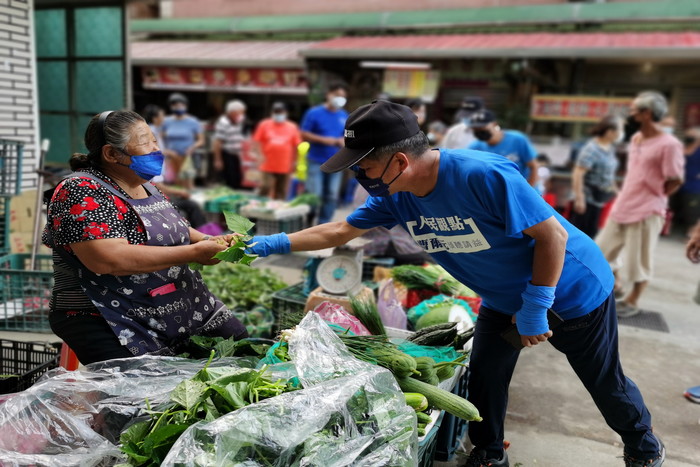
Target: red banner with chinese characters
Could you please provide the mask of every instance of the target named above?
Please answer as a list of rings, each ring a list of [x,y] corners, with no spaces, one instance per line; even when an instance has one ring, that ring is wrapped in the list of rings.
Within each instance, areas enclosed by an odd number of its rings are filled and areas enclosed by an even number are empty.
[[[629,107],[633,98],[611,98],[595,96],[549,95],[534,95],[531,104],[531,115],[532,120],[549,121],[590,122],[596,122],[607,115],[613,114],[622,116],[629,113]]]
[[[142,80],[144,89],[195,90],[220,90],[255,93],[306,94],[308,89],[304,70],[298,69],[263,68],[197,68],[175,67],[142,67]]]

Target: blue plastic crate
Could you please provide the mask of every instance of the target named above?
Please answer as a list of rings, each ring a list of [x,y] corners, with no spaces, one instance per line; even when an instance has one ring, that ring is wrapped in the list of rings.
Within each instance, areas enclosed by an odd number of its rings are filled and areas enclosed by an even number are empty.
[[[441,461],[448,461],[453,458],[467,429],[468,422],[449,413],[445,413],[438,433],[436,447],[435,459]],[[455,386],[451,392],[461,397],[466,398],[468,394],[468,384],[469,368],[467,367]]]

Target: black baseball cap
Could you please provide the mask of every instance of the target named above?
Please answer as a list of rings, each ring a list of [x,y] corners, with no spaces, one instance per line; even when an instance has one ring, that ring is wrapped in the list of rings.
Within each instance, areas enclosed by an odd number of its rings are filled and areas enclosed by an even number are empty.
[[[496,117],[494,113],[486,109],[484,109],[475,113],[471,116],[470,127],[482,127],[487,125],[492,122],[496,121]]]
[[[476,96],[468,96],[463,99],[461,106],[461,110],[462,109],[467,112],[475,112],[480,110],[484,108],[483,98]]]
[[[411,109],[407,106],[383,100],[376,100],[371,103],[360,107],[351,113],[346,122],[344,134],[345,146],[341,149],[321,166],[322,172],[333,173],[346,169],[356,164],[376,148],[400,141],[420,133],[417,118]]]

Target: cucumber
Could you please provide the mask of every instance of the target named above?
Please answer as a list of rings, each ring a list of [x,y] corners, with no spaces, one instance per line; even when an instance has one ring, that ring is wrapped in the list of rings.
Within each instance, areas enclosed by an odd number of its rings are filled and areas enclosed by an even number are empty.
[[[409,377],[409,378],[396,379],[403,392],[413,392],[423,394],[427,399],[430,405],[438,409],[443,410],[455,416],[468,421],[483,421],[475,406],[465,399],[442,389]]]
[[[426,425],[432,422],[432,418],[427,414],[424,412],[418,412],[416,413],[419,424],[420,423],[425,423]]]
[[[404,393],[407,405],[413,408],[417,412],[422,412],[428,408],[428,401],[426,397],[422,394],[418,393]]]

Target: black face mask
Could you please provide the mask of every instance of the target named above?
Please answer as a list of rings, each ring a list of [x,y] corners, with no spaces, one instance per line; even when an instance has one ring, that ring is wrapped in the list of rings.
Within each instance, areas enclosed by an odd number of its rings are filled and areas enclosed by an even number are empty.
[[[627,118],[625,126],[625,134],[627,135],[631,135],[635,133],[640,130],[641,126],[641,123],[637,122],[634,118],[635,117],[631,115]]]
[[[683,140],[684,145],[689,146],[695,143],[696,139],[695,137],[691,136],[685,136]]]
[[[473,133],[476,138],[481,141],[489,141],[492,137],[492,133],[490,130],[486,129],[475,129],[477,130],[473,130]]]

